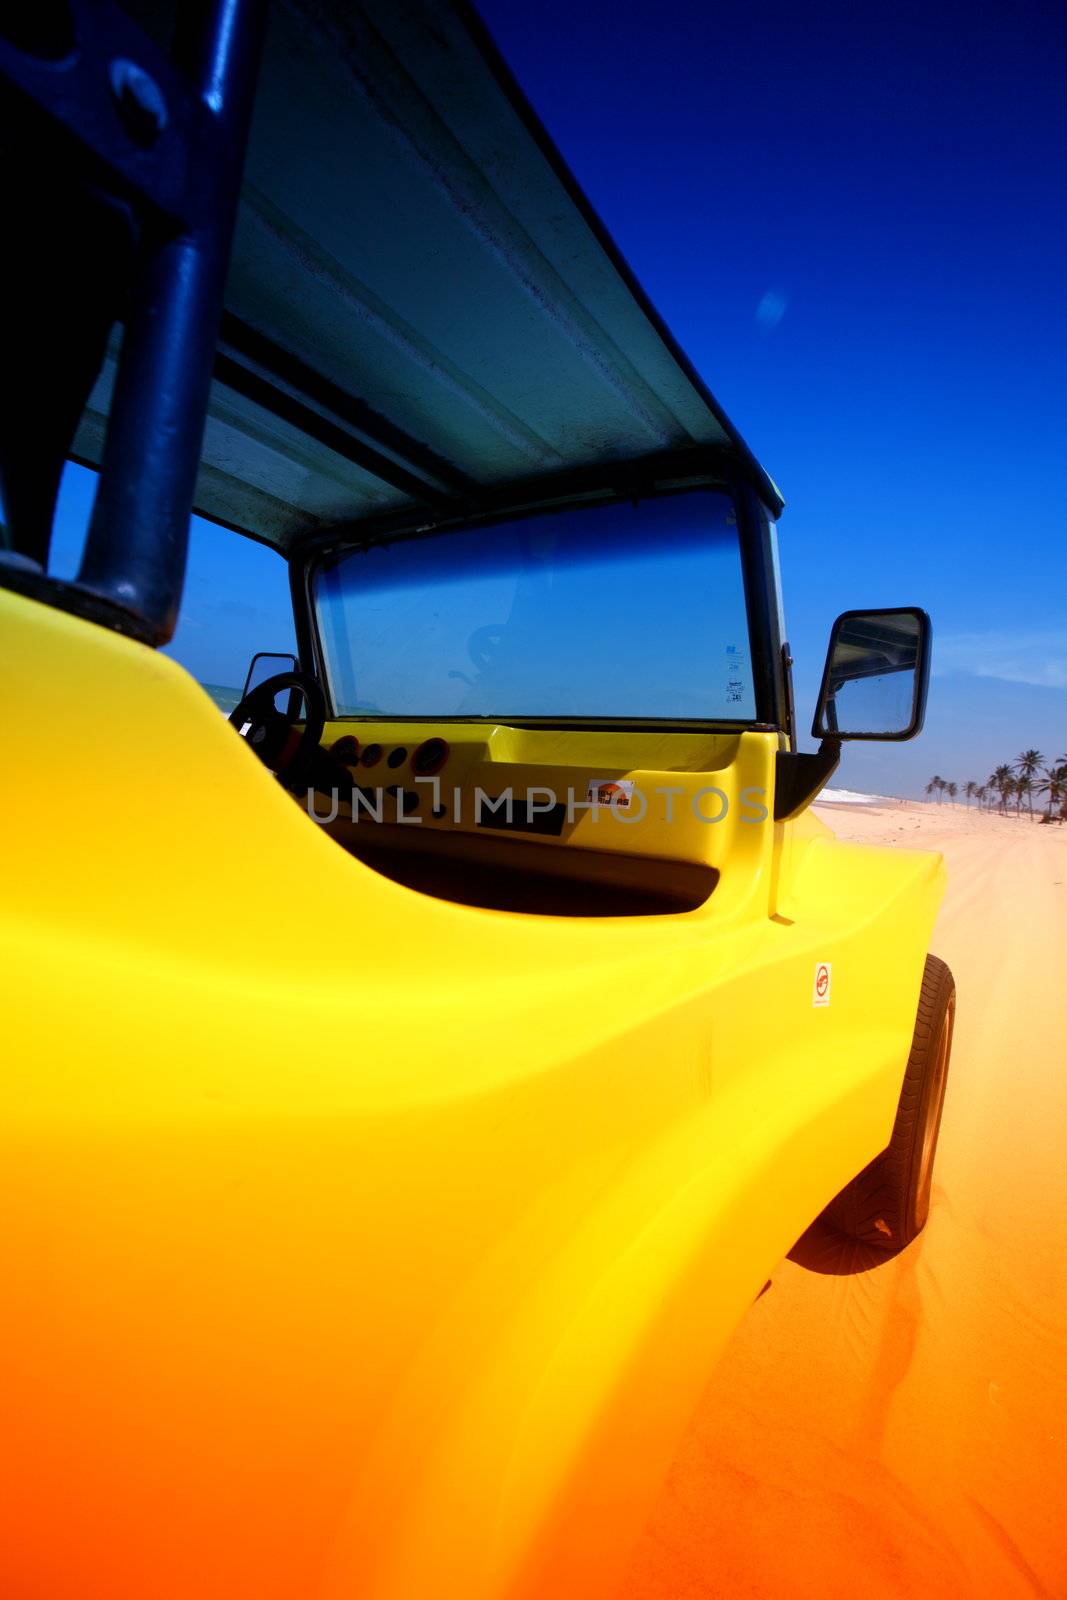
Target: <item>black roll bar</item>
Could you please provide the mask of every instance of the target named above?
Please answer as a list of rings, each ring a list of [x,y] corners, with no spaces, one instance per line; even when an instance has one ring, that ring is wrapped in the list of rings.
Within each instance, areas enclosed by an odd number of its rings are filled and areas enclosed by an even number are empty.
[[[183,6],[174,47],[169,57],[111,0],[68,0],[46,8],[59,19],[54,29],[0,23],[0,105],[11,148],[24,150],[22,171],[7,195],[9,238],[30,264],[18,280],[19,295],[2,308],[4,325],[10,323],[15,378],[0,425],[0,486],[11,549],[0,560],[0,581],[158,645],[173,634],[184,576],[188,536],[233,230],[268,0],[200,0]],[[74,585],[48,578],[44,571],[59,476],[116,316],[125,327],[93,515],[80,573]],[[41,359],[69,304],[77,308],[77,326],[92,328],[78,361]],[[98,230],[93,223],[118,216],[122,226]]]

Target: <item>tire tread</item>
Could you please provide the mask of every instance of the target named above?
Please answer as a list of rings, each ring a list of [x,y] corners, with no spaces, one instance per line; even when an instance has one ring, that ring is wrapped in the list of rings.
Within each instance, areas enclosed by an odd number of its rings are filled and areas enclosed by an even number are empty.
[[[951,1029],[955,998],[954,979],[945,961],[928,954],[920,991],[915,1026],[892,1134],[888,1146],[844,1188],[826,1210],[827,1220],[840,1232],[890,1253],[901,1249],[922,1231],[927,1216],[917,1214],[920,1200],[918,1190],[924,1134],[930,1116],[940,1124],[944,1088],[937,1105],[931,1104],[938,1047],[945,1021]]]

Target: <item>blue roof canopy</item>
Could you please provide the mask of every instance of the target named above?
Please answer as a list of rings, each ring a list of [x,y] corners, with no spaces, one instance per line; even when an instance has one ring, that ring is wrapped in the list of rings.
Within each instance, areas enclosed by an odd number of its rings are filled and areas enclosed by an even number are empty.
[[[781,499],[659,319],[571,176],[471,8],[439,0],[280,0],[270,15],[195,503],[200,512],[290,552],[300,541],[340,528],[354,534],[397,518],[459,516],[519,493],[533,499],[575,472],[596,478],[655,466],[659,475],[741,471],[776,512]],[[115,368],[111,353],[74,441],[74,455],[97,462]]]

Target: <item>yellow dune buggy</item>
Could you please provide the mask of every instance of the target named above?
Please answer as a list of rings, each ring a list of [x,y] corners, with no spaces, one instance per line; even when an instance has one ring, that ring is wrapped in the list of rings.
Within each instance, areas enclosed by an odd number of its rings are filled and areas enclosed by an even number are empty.
[[[481,1600],[608,1595],[711,1365],[772,1268],[817,1215],[886,1250],[905,1246],[925,1223],[951,1034],[952,978],[926,951],[944,875],[936,856],[840,845],[807,809],[849,738],[907,739],[922,725],[930,625],[915,607],[848,612],[835,626],[815,718],[816,753],[799,751],[775,557],[781,498],[650,306],[471,10],[444,0],[186,4],[69,0],[21,11],[0,30],[2,109],[19,160],[5,166],[5,391],[0,418],[0,650],[8,689],[4,763],[3,1488],[0,1591],[15,1597]],[[225,540],[258,539],[288,563],[298,659],[249,682],[228,719],[161,647],[176,626],[192,509]],[[49,566],[56,488],[65,458],[99,469],[92,521],[76,576]]]

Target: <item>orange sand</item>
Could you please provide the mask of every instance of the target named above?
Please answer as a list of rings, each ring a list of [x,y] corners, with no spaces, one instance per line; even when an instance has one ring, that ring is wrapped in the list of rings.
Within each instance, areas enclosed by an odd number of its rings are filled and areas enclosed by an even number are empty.
[[[620,1600],[738,1600],[739,1596],[795,1600],[1067,1596],[1067,827],[949,807],[889,802],[877,808],[825,806],[819,812],[842,838],[943,850],[951,873],[948,894],[931,946],[955,971],[960,1003],[930,1221],[923,1237],[899,1258],[878,1264],[813,1229],[775,1273],[713,1377],[635,1556]]]

